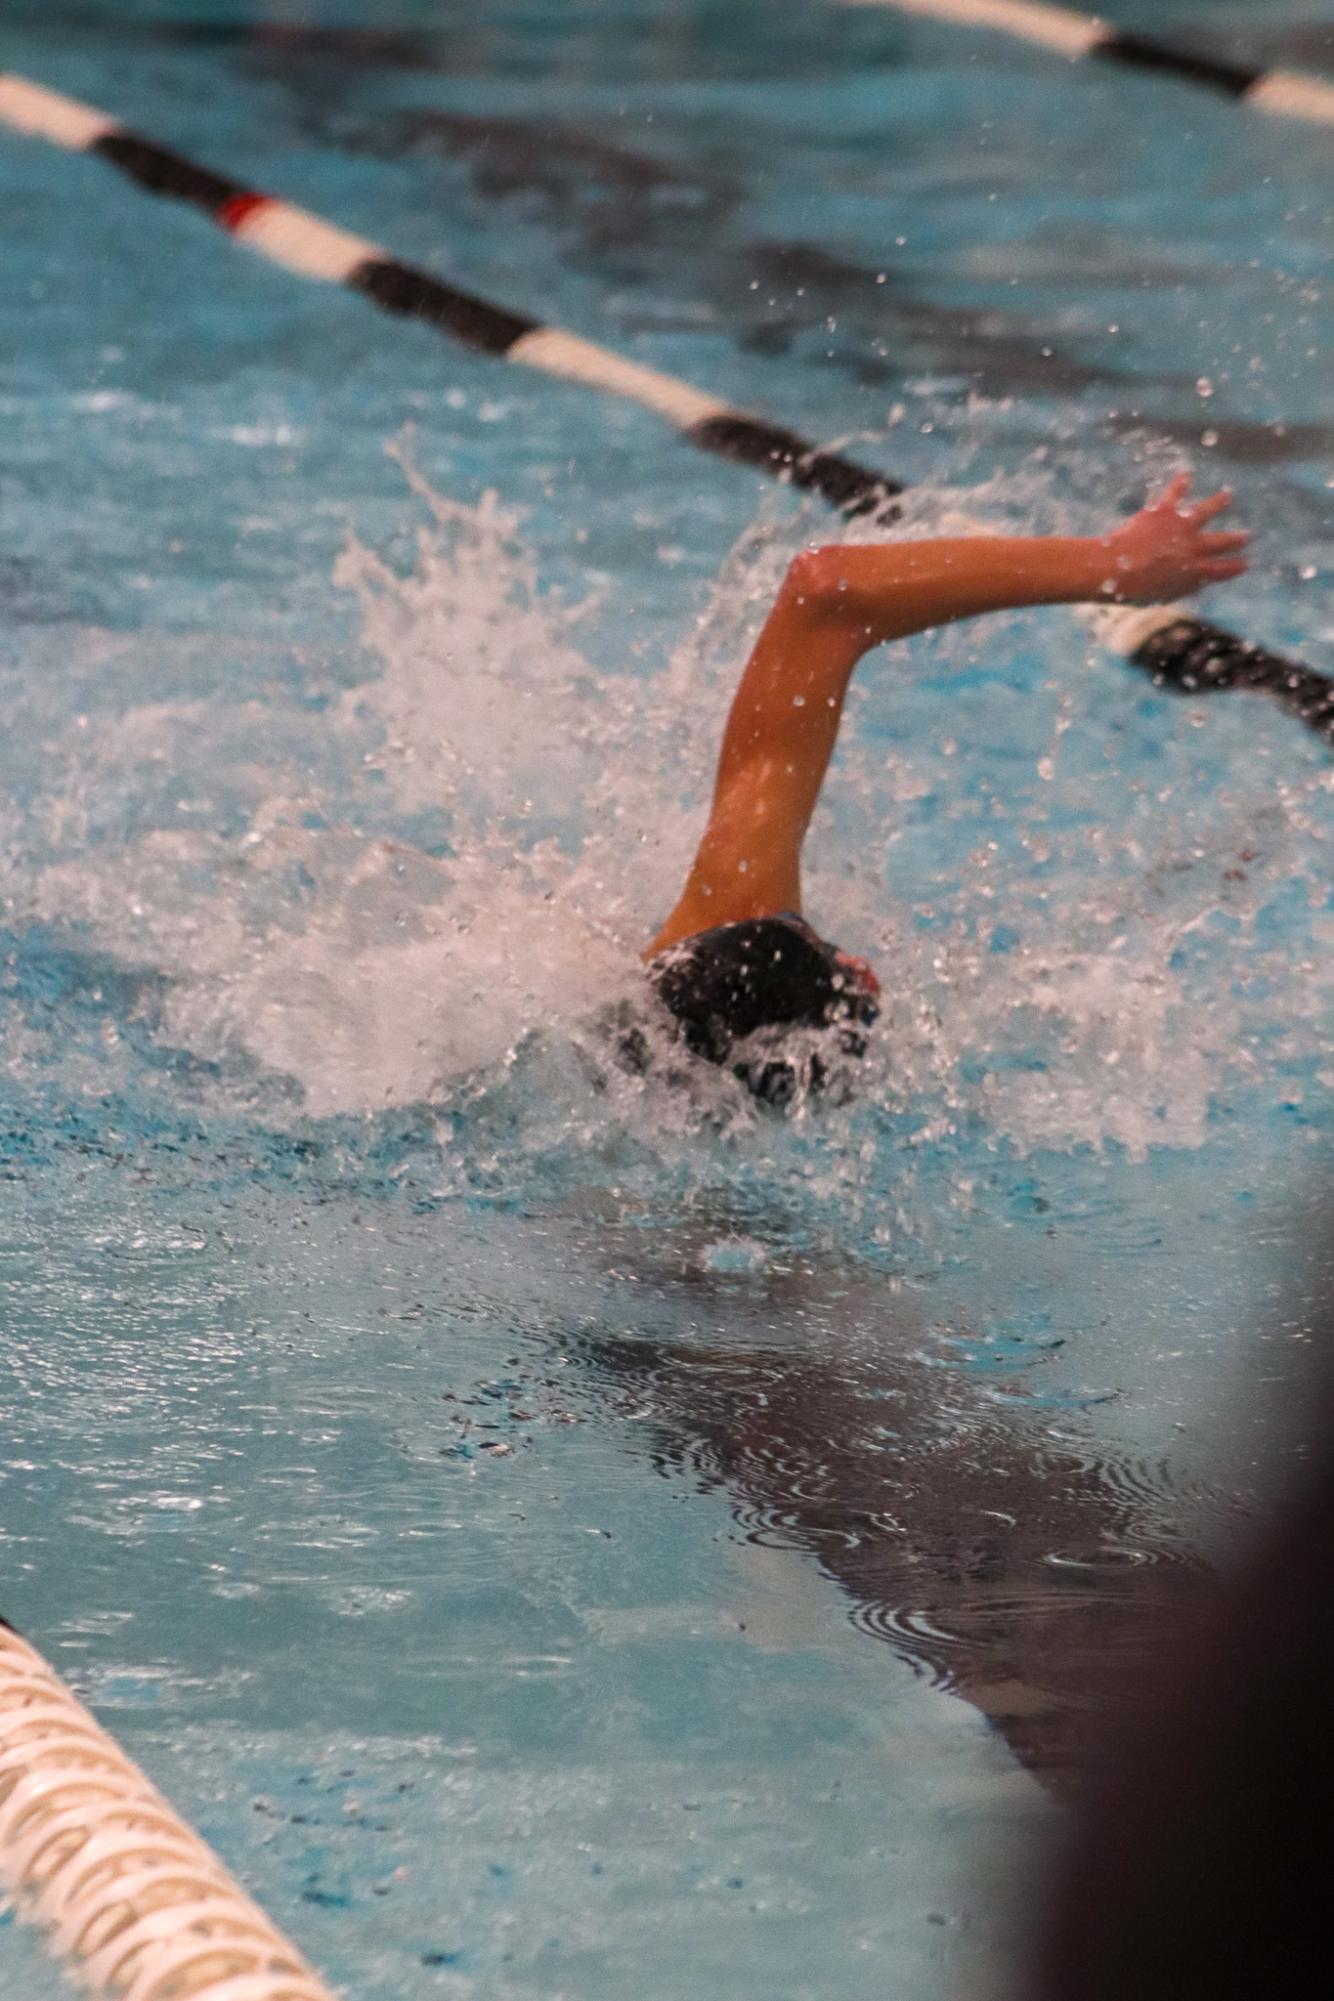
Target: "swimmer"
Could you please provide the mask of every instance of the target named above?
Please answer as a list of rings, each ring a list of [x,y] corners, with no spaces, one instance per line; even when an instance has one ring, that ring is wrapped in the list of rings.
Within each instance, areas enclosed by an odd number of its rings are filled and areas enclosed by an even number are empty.
[[[802,915],[800,864],[803,842],[837,738],[847,686],[859,659],[879,645],[952,622],[1006,609],[1055,603],[1160,604],[1244,572],[1246,532],[1207,530],[1231,500],[1226,490],[1191,503],[1189,474],[1182,472],[1157,499],[1112,531],[1099,537],[970,537],[813,548],[795,558],[744,669],[725,728],[709,819],[680,898],[643,956],[649,981],[692,1054],[732,1070],[761,1098],[789,1097],[797,1084],[793,1067],[776,1058],[777,1043],[794,1029],[833,1029],[843,1054],[861,1056],[878,1010],[879,985],[869,965],[826,942]],[[824,1069],[816,1056],[805,1073],[817,1087]]]

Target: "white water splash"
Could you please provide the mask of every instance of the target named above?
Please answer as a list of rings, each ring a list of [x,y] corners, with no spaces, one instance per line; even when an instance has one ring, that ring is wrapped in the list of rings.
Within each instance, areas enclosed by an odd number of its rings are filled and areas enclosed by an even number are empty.
[[[161,1032],[207,1059],[237,1053],[297,1081],[310,1113],[358,1112],[440,1096],[454,1080],[502,1063],[527,1035],[563,1033],[637,983],[636,957],[652,921],[690,844],[686,813],[652,788],[653,762],[671,762],[682,738],[678,666],[671,691],[639,677],[596,676],[569,637],[581,612],[539,593],[532,560],[492,495],[473,508],[435,496],[400,453],[411,487],[429,509],[413,569],[401,576],[353,537],[337,567],[336,582],[357,595],[367,650],[381,670],[311,723],[342,751],[327,782],[289,755],[294,718],[276,701],[211,712],[206,704],[147,703],[74,740],[40,815],[56,858],[38,869],[15,899],[16,915],[85,928],[102,951],[167,978]],[[222,790],[249,806],[249,829],[238,838],[162,829],[114,847],[96,839],[102,802],[160,782],[168,771],[173,794]],[[381,820],[431,814],[447,838],[438,856],[346,823],[361,811]],[[253,753],[266,740],[277,754],[268,767]]]
[[[225,1067],[235,1056],[292,1080],[315,1116],[447,1098],[466,1080],[505,1073],[533,1039],[607,1053],[587,1028],[609,1001],[640,991],[635,956],[679,884],[707,797],[716,743],[738,664],[790,551],[792,534],[758,527],[730,554],[701,619],[658,672],[594,670],[578,645],[579,622],[598,610],[543,593],[517,521],[488,496],[474,508],[434,493],[401,450],[398,461],[426,517],[405,575],[351,536],[334,580],[355,595],[373,673],[322,714],[270,702],[143,704],[74,748],[44,807],[52,854],[18,900],[44,922],[83,925],[101,949],[166,979],[159,1033]],[[916,1114],[919,1140],[943,1140],[970,1120],[1022,1147],[1198,1145],[1218,1089],[1251,1079],[1276,1051],[1304,1058],[1324,1032],[1330,997],[1327,915],[1313,909],[1304,936],[1267,921],[1271,902],[1305,879],[1315,904],[1331,808],[1328,772],[1314,766],[1276,783],[1268,766],[1221,799],[1200,788],[1180,755],[1151,803],[1136,780],[1090,806],[1089,732],[1100,728],[1098,683],[1069,674],[1040,697],[1018,690],[996,700],[1049,703],[1045,750],[989,795],[985,738],[961,747],[948,677],[1002,654],[1022,625],[992,620],[869,662],[812,840],[808,895],[815,921],[880,962],[886,1011],[864,1079],[863,1106]],[[150,784],[239,801],[249,825],[240,836],[163,829],[114,846],[95,835],[101,801]],[[531,1108],[534,1145],[549,1146],[562,1118],[583,1142],[624,1120],[664,1135],[700,1112],[644,1082],[613,1081],[598,1102]],[[942,838],[926,879],[903,865],[915,813],[937,812]],[[951,496],[916,496],[913,533],[950,518]],[[543,1087],[587,1095],[587,1072],[556,1066]],[[384,828],[429,826],[440,852],[426,855]],[[741,1115],[723,1079],[704,1079],[730,1121]],[[1001,953],[988,940],[1001,919],[1015,934]],[[1265,987],[1283,992],[1281,1033]],[[1023,839],[986,838],[1008,819]]]

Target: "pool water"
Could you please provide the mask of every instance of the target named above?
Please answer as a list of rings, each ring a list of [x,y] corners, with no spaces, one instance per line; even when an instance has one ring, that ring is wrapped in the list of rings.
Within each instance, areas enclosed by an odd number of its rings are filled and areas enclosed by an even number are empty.
[[[463,352],[338,290],[299,283],[87,159],[3,136],[3,836],[3,1605],[347,1994],[814,2001],[885,1990],[906,2001],[1003,1992],[1030,1892],[1026,1859],[1086,1761],[1099,1710],[1161,1643],[1178,1584],[1244,1524],[1307,1344],[1308,1220],[1330,1117],[1330,750],[1260,700],[1173,701],[1051,611],[954,629],[866,663],[808,855],[814,921],[880,967],[888,1005],[857,1095],[774,1118],[710,1075],[682,1091],[618,1067],[605,1024],[687,863],[737,662],[789,555],[840,527],[814,504],[689,450],[647,414]],[[259,6],[9,6],[2,62],[453,278],[827,440],[913,484],[906,532],[933,532],[963,512],[1026,529],[1105,521],[1186,454],[1257,531],[1253,571],[1207,601],[1220,624],[1329,665],[1328,136],[1183,87],[861,7],[586,1]],[[1211,47],[1334,69],[1307,6],[1182,5],[1174,23]],[[0,1932],[0,1980],[38,2001],[67,1991],[30,1934]]]

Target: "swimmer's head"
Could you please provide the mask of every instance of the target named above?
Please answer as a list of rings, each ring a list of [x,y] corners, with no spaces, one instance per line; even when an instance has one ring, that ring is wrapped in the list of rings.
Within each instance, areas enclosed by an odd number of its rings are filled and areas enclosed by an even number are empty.
[[[868,1032],[879,1014],[879,984],[865,962],[835,950],[799,918],[783,916],[744,920],[701,933],[660,954],[647,968],[649,980],[691,1054],[732,1071],[754,1095],[770,1103],[786,1102],[806,1089],[823,1089],[829,1078],[833,1056],[860,1058],[866,1051]]]

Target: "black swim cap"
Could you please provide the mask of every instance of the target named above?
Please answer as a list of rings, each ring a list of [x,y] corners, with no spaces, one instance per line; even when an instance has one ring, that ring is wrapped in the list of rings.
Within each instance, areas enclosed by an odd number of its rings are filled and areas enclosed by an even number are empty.
[[[693,1054],[720,1066],[729,1062],[735,1046],[762,1030],[821,1029],[837,1026],[839,1048],[844,1055],[861,1056],[866,1048],[866,1032],[879,1014],[873,978],[794,916],[769,916],[726,924],[694,935],[653,958],[646,970],[651,986],[681,1027],[682,1038]],[[771,1100],[792,1096],[799,1081],[793,1065],[769,1054],[734,1064],[735,1073],[758,1095]],[[813,1055],[808,1067],[808,1082],[819,1088],[826,1067]]]

